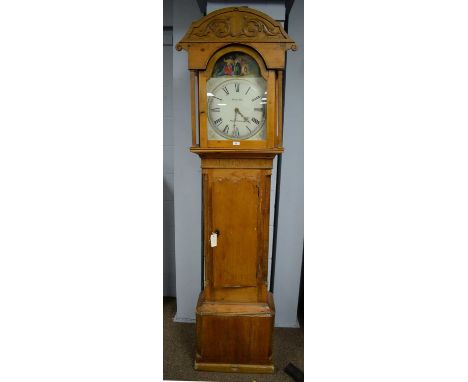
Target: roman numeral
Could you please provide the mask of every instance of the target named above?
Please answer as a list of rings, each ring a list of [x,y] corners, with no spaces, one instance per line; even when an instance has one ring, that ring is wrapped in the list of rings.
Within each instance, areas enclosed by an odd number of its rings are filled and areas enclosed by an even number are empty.
[[[245,95],[247,95],[247,94],[251,88],[252,87],[249,87],[246,92]]]
[[[251,133],[251,129],[246,125],[245,127],[249,130],[250,134]]]
[[[234,125],[233,134],[231,135],[238,137],[239,137],[239,132],[237,127],[235,126]]]
[[[254,121],[257,125],[261,122],[259,120],[254,117],[252,119],[253,123]]]
[[[222,122],[222,118],[218,118],[218,119],[213,122],[216,124],[216,125],[221,123]]]
[[[240,83],[236,83],[234,84],[235,86],[235,91],[238,92],[239,92],[240,88]]]
[[[221,101],[222,101],[222,99],[217,97],[213,95],[212,97],[217,99]]]
[[[209,109],[214,112],[220,112],[220,108],[218,107],[214,108]]]
[[[264,112],[264,108],[254,108],[254,111],[257,111]]]
[[[229,129],[229,125],[226,125],[224,129],[223,130],[224,133],[228,133]]]
[[[225,86],[221,89],[227,94],[225,95],[229,95],[229,90],[228,92],[227,86]]]
[[[256,100],[261,98],[260,94],[259,96],[256,97],[252,99],[252,103],[253,102]]]

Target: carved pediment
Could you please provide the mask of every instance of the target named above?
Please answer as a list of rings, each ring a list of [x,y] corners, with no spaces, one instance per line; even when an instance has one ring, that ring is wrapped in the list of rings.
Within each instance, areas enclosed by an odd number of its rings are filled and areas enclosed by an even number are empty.
[[[176,50],[187,49],[189,44],[206,43],[241,43],[245,42],[254,43],[284,43],[285,49],[297,50],[293,40],[286,33],[280,23],[263,13],[246,7],[231,7],[222,9],[213,12],[193,23],[186,34],[176,46]]]

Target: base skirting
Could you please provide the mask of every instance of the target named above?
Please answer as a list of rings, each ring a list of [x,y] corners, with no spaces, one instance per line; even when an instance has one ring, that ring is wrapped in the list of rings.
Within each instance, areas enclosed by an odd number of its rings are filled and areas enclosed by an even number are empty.
[[[274,373],[275,369],[273,365],[262,365],[240,364],[214,363],[200,362],[195,361],[195,370],[204,371],[227,372],[250,373],[267,373],[271,374]]]

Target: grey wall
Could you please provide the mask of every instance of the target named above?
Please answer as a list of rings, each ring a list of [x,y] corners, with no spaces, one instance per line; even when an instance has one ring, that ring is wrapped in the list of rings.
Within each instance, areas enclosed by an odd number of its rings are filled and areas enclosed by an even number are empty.
[[[247,6],[268,14],[269,16],[278,21],[285,21],[285,4],[284,0],[269,0],[267,1],[245,1],[241,2],[237,1],[207,1],[207,13],[211,12],[218,9],[226,7],[243,6]]]
[[[164,155],[173,155],[173,187],[175,258],[177,306],[176,321],[195,321],[195,308],[201,284],[201,182],[200,159],[188,151],[191,144],[191,131],[189,85],[189,73],[187,69],[187,55],[185,51],[178,52],[173,49],[172,60],[172,118],[173,150],[167,148]],[[279,207],[280,223],[278,227],[278,244],[277,248],[274,296],[276,305],[276,326],[297,326],[296,316],[302,256],[303,232],[303,91],[303,49],[288,55],[285,113],[284,142],[286,150],[283,156],[283,167],[281,185],[281,198]],[[173,40],[175,44],[183,37],[191,22],[202,16],[195,0],[173,0],[173,13]],[[284,2],[280,1],[262,2],[208,2],[207,11],[227,6],[247,5],[260,10],[279,20],[284,20]],[[302,1],[296,1],[290,16],[294,18],[290,23],[289,34],[302,48],[303,40]],[[276,181],[274,170],[272,181],[269,266],[271,262],[273,228],[273,212]],[[289,98],[295,102],[288,102]]]
[[[285,94],[284,125],[284,132],[283,143],[286,151],[282,154],[281,175],[281,182],[278,211],[277,238],[274,291],[274,295],[276,310],[276,325],[290,327],[297,325],[297,311],[304,237],[304,185],[303,181],[304,167],[304,104],[303,100],[304,88],[304,73],[303,0],[296,0],[290,12],[288,33],[296,42],[299,48],[297,51],[288,53],[287,60]]]
[[[165,296],[176,296],[175,279],[175,259],[174,236],[175,227],[174,224],[174,174],[173,151],[174,143],[173,132],[172,71],[172,52],[173,48],[172,33],[171,29],[165,29],[163,37],[163,70],[164,74],[163,83],[163,148],[164,152],[163,163],[163,222],[164,226],[163,247],[163,264],[164,268],[163,272],[163,292]],[[164,24],[168,26],[172,26],[172,6],[165,6],[169,3],[164,1]]]
[[[172,79],[173,53],[172,24],[172,5],[170,1],[164,1],[164,16],[163,21],[165,28],[163,34],[163,131],[163,148],[164,152],[163,161],[163,223],[164,227],[163,242],[163,290],[164,296],[176,296],[176,281],[175,252],[174,241],[175,237],[174,210],[174,160],[173,155],[174,147],[173,124],[173,108],[172,91],[173,83]]]
[[[173,106],[174,166],[174,206],[175,228],[175,252],[177,306],[176,321],[193,321],[195,317],[195,307],[201,287],[201,180],[200,159],[189,151],[191,144],[191,124],[189,84],[189,76],[187,55],[185,51],[178,52],[173,48]],[[173,0],[173,14],[178,16],[173,18],[173,37],[175,44],[183,37],[191,23],[202,16],[195,0]]]

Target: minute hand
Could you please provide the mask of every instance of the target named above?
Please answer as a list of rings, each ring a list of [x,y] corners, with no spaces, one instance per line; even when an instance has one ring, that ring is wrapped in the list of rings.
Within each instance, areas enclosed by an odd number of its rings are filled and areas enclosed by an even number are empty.
[[[239,110],[238,108],[237,111],[244,119],[244,121],[250,123],[249,119],[244,116]]]

